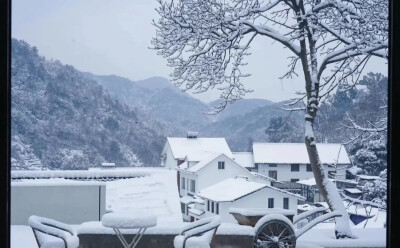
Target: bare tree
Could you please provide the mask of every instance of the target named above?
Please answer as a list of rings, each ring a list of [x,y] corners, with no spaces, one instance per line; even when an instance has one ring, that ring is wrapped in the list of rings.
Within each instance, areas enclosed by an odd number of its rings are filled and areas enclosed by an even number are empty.
[[[352,237],[347,214],[336,187],[328,178],[319,158],[314,135],[314,122],[320,101],[336,88],[340,84],[354,84],[371,55],[387,59],[388,51],[388,0],[216,0],[180,0],[166,2],[159,0],[160,6],[156,9],[161,18],[153,24],[157,27],[156,36],[152,40],[153,48],[157,50],[158,54],[166,58],[169,66],[175,68],[171,76],[176,85],[195,92],[204,92],[215,87],[221,91],[220,97],[223,101],[216,111],[223,109],[226,105],[243,97],[249,90],[243,86],[242,80],[250,75],[241,71],[246,64],[245,57],[250,54],[250,45],[255,38],[269,38],[289,49],[293,54],[289,59],[289,70],[283,77],[298,76],[298,64],[301,64],[305,85],[305,94],[300,93],[291,106],[302,100],[306,100],[305,131],[305,140],[312,169],[319,189],[332,210],[342,211],[343,217],[336,219],[336,238]]]

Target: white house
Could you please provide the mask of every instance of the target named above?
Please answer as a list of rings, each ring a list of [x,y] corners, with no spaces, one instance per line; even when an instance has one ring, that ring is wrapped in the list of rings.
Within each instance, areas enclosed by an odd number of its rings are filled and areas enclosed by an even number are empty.
[[[189,205],[194,203],[194,196],[199,193],[203,189],[227,179],[236,177],[245,178],[252,180],[256,180],[256,176],[225,154],[210,153],[206,158],[197,163],[190,163],[190,161],[186,161],[179,165],[177,169],[178,185],[179,193],[181,197],[181,203],[183,218],[186,220],[190,220],[190,216],[188,214]],[[257,181],[261,181],[265,184],[270,185],[272,181],[267,178],[257,178]]]
[[[168,137],[165,145],[162,152],[161,161],[161,166],[172,169],[176,168],[181,164],[186,161],[191,164],[199,162],[202,160],[208,158],[212,154],[218,153],[218,155],[222,153],[233,159],[233,155],[225,139],[226,138],[199,138],[198,133],[194,132],[188,132],[186,138],[182,137]]]
[[[315,177],[314,176],[309,161],[307,150],[304,143],[253,143],[253,156],[255,167],[258,173],[266,175],[279,181],[288,182],[294,182]],[[350,167],[351,163],[346,150],[345,147],[340,144],[330,144],[322,143],[317,145],[320,159],[323,164],[326,171],[335,178],[344,180],[346,176],[346,169]]]
[[[220,215],[223,222],[237,223],[233,216],[229,212],[230,207],[238,208],[260,208],[283,209],[288,209],[297,212],[297,203],[298,199],[303,199],[302,197],[271,186],[267,184],[251,181],[244,178],[230,178],[203,189],[197,194],[194,202],[190,204],[187,211],[191,221],[214,215]]]

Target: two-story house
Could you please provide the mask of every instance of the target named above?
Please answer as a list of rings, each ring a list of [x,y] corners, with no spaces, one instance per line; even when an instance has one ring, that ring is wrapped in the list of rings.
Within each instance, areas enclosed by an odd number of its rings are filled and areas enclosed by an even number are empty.
[[[262,174],[283,182],[294,182],[315,177],[314,176],[309,161],[307,149],[304,143],[253,143],[253,156],[255,167],[258,173]],[[330,144],[322,143],[317,145],[319,156],[322,163],[326,171],[333,178],[344,180],[346,177],[346,169],[350,167],[351,163],[346,150],[345,147],[340,144]]]
[[[219,154],[215,153],[210,155],[197,163],[190,163],[190,161],[186,161],[179,165],[177,169],[178,183],[179,193],[181,197],[181,204],[183,217],[186,221],[192,219],[189,214],[189,210],[192,208],[191,204],[199,204],[194,197],[197,194],[203,189],[227,179],[236,178],[243,178],[251,180],[255,180],[256,176],[239,164],[234,160],[223,153]],[[263,184],[270,185],[272,181],[267,178],[257,178],[257,181],[262,181]]]
[[[233,158],[233,155],[225,139],[226,138],[199,138],[197,132],[187,132],[187,137],[168,137],[163,149],[161,156],[161,166],[171,169],[175,169],[179,167],[178,166],[186,161],[189,164],[194,164],[199,162],[204,159],[208,158],[212,154],[220,154],[222,153],[226,155],[230,158]]]

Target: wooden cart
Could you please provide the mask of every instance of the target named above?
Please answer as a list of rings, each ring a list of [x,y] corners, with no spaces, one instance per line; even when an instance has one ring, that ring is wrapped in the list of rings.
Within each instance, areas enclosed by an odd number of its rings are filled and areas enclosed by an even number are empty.
[[[321,215],[310,221],[302,227],[297,229],[295,228],[295,224],[299,223],[299,221],[307,219],[313,215],[326,212],[326,208],[320,207],[303,213],[296,216],[294,211],[282,209],[265,209],[235,208],[231,208],[229,212],[233,215],[238,222],[240,224],[254,227],[254,248],[295,248],[297,238],[298,238],[313,227],[318,224],[329,219],[343,216],[337,212],[331,212]]]

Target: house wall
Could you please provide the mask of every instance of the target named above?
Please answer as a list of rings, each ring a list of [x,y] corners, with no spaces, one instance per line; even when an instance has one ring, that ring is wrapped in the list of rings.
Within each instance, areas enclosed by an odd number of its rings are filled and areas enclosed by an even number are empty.
[[[177,167],[177,160],[175,160],[173,156],[172,151],[168,142],[167,141],[162,152],[162,155],[166,156],[165,162],[161,161],[161,166],[165,166],[163,167],[168,168],[172,169]]]
[[[197,172],[198,176],[198,185],[197,190],[200,190],[230,178],[234,178],[237,176],[244,176],[250,179],[254,177],[251,173],[225,156],[222,155],[217,158],[208,164],[208,165]],[[225,169],[218,169],[218,161],[225,161]]]
[[[269,176],[269,171],[274,170],[278,171],[277,172],[277,180],[280,181],[291,181],[291,179],[297,179],[301,180],[308,179],[314,177],[313,173],[314,172],[310,171],[308,173],[306,164],[300,164],[299,167],[299,171],[291,171],[291,165],[289,164],[278,164],[277,167],[272,167],[271,168],[269,164],[258,164],[258,173],[268,176]],[[337,178],[344,180],[345,178],[345,169],[346,165],[340,165],[337,175],[338,174],[340,173],[340,176]],[[328,172],[332,171],[333,173],[335,170],[335,168],[324,165],[325,170]],[[343,173],[344,177],[341,175]]]
[[[180,171],[180,180],[182,180],[182,178],[185,178],[185,189],[182,188],[182,182],[180,182],[180,196],[184,196],[189,194],[192,195],[196,194],[199,192],[197,180],[198,176],[196,174],[190,173],[184,171]],[[190,191],[190,180],[194,180],[195,182],[195,189],[196,191],[194,193]]]
[[[283,198],[289,198],[289,209],[295,211],[297,214],[297,198],[270,188],[265,188],[251,194],[241,198],[233,202],[219,202],[219,214],[222,218],[222,222],[237,223],[236,219],[229,212],[230,207],[240,208],[268,208],[268,198],[274,198],[274,208],[279,208],[283,209]],[[216,214],[207,211],[207,202],[206,200],[205,209],[205,213],[202,218],[211,216]]]

